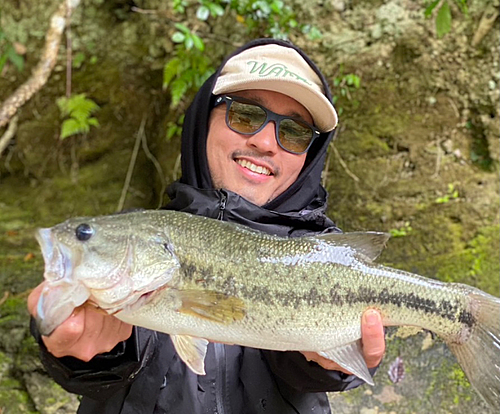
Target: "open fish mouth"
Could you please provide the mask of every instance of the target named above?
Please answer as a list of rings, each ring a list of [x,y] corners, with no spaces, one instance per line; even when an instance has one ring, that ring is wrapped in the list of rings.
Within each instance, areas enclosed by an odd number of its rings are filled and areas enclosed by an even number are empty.
[[[37,240],[41,248],[45,264],[44,278],[48,281],[56,281],[62,279],[70,279],[73,267],[72,262],[72,255],[70,250],[60,243],[54,243],[52,233],[50,228],[40,228],[35,234]]]
[[[43,228],[36,231],[36,238],[40,245],[45,263],[45,270],[44,274],[45,282],[37,306],[37,312],[36,321],[38,329],[42,335],[50,335],[54,329],[67,319],[72,313],[74,309],[87,301],[90,295],[89,290],[82,284],[72,279],[73,265],[74,258],[70,250],[61,243],[54,243],[52,233],[50,228]]]

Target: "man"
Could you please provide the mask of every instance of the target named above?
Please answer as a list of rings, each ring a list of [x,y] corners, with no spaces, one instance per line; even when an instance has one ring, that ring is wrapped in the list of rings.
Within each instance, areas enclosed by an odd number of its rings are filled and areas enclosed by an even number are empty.
[[[339,231],[325,214],[327,194],[319,183],[328,144],[338,120],[325,78],[302,51],[286,42],[270,39],[259,39],[244,46],[228,58],[198,92],[185,117],[182,140],[182,178],[167,190],[171,200],[167,208],[239,223],[269,233],[291,237],[324,232]],[[190,371],[177,355],[168,335],[130,326],[83,306],[48,337],[41,337],[32,327],[41,347],[41,358],[49,373],[67,390],[83,395],[79,413],[236,413],[330,413],[326,391],[343,391],[364,383],[332,361],[311,352],[277,352],[216,343],[209,345],[205,362],[207,375],[199,376]],[[364,358],[369,368],[374,368],[380,363],[385,347],[383,328],[377,311],[366,311],[362,321],[362,341]],[[30,296],[27,304],[32,314],[36,314],[36,303],[41,290],[39,286]]]

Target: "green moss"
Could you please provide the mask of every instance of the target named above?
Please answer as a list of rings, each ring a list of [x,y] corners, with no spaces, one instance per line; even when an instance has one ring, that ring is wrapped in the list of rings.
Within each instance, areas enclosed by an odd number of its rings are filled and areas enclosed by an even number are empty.
[[[466,248],[454,254],[446,260],[442,260],[436,273],[436,277],[447,282],[453,282],[464,283],[475,286],[493,295],[498,295],[500,290],[500,281],[498,276],[500,273],[500,262],[498,256],[500,249],[499,235],[500,233],[500,227],[496,226],[490,226],[477,229],[477,235],[467,244]]]
[[[24,391],[16,389],[6,389],[4,390],[0,389],[0,405],[5,413],[12,414],[38,414],[34,406],[27,393]]]

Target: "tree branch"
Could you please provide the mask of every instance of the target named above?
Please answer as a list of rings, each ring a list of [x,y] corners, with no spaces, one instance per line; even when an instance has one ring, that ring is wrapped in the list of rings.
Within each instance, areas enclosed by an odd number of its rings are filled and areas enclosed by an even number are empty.
[[[62,35],[69,18],[74,10],[79,4],[81,0],[63,0],[59,7],[51,18],[50,26],[47,32],[45,44],[43,52],[39,62],[34,69],[31,77],[22,85],[8,98],[4,102],[0,107],[0,128],[6,125],[15,114],[19,108],[31,98],[47,81],[56,63]]]

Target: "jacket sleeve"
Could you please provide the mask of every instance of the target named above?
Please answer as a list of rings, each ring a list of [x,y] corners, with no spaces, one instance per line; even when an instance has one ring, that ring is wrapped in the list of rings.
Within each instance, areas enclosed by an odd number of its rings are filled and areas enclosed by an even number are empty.
[[[102,401],[131,384],[135,378],[149,362],[155,353],[158,342],[157,336],[154,331],[134,327],[131,337],[126,341],[120,343],[110,352],[98,355],[87,363],[76,358],[68,357],[57,358],[48,351],[44,344],[32,318],[30,324],[30,330],[40,346],[40,358],[49,375],[66,390],[72,393],[87,396],[93,399]]]
[[[323,368],[313,361],[307,361],[305,357],[299,352],[294,352],[262,351],[264,354],[274,375],[284,382],[289,386],[299,392],[325,392],[346,391],[357,387],[365,383],[365,382],[354,375],[349,375],[339,371],[329,370]],[[377,368],[373,368],[368,370],[373,375]]]

